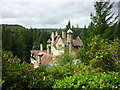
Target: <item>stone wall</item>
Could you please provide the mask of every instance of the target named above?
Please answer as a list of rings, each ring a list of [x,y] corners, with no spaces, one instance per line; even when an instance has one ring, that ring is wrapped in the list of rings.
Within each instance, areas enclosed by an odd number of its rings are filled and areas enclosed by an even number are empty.
[[[64,49],[65,46],[61,38],[59,38],[58,42],[56,43],[56,47],[59,51],[60,50]]]

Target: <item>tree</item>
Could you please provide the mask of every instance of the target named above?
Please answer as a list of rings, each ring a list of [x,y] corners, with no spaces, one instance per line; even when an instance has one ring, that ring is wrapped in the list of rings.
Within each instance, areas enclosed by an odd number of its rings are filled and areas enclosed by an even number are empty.
[[[29,64],[25,62],[21,63],[19,62],[22,60],[15,58],[17,57],[14,57],[12,52],[10,51],[3,51],[2,60],[3,60],[3,64],[2,71],[3,69],[2,75],[3,73],[2,82],[2,88],[6,89],[4,90],[9,89],[7,90],[11,89],[15,89],[19,90],[29,88],[27,89],[34,88],[51,88],[53,84],[53,82],[52,77],[51,79],[47,73],[45,65],[40,65],[39,68],[35,69],[34,69],[32,64]]]
[[[95,7],[95,15],[93,15],[93,13],[91,13],[91,20],[92,20],[88,28],[88,35],[89,35],[91,36],[94,37],[94,35],[98,35],[98,34],[101,34],[101,37],[103,33],[105,33],[106,32],[106,29],[109,29],[109,30],[107,30],[107,32],[110,30],[109,28],[115,24],[117,20],[117,16],[115,18],[112,17],[114,16],[114,13],[111,12],[111,8],[112,8],[114,3],[112,3],[110,4],[110,2],[97,2],[97,1],[95,2],[94,7]],[[106,33],[107,34],[107,33]]]
[[[103,39],[113,40],[116,38],[118,37],[116,36],[120,36],[120,35],[118,35],[120,32],[118,27],[119,27],[118,23],[117,19],[118,21],[117,15],[114,19],[114,15],[111,11],[111,9],[114,3],[110,4],[110,2],[98,2],[96,1],[94,6],[95,8],[95,14],[94,16],[91,12],[91,22],[86,30],[85,29],[83,33],[81,33],[83,42],[84,43],[82,48],[79,50],[79,54],[78,54],[80,58],[81,58],[83,62],[89,61],[90,57],[89,59],[88,56],[85,54],[90,51],[91,51],[91,47],[89,47],[89,44],[91,44],[91,41],[96,37],[94,36],[99,35],[99,41],[98,39],[99,44],[101,44],[100,40]],[[100,49],[101,48],[96,48],[92,50],[97,50],[94,53],[99,51]],[[92,56],[91,54],[90,56]],[[92,58],[93,60],[93,57]]]
[[[70,52],[68,52],[64,53],[60,54],[62,55],[56,56],[55,61],[58,65],[64,65],[69,63],[72,64],[72,62],[75,58],[75,56],[71,54],[68,53]]]
[[[68,29],[71,29],[71,24],[69,19],[67,26],[66,24],[66,28],[65,31],[66,33]]]
[[[87,57],[90,62],[90,65],[91,63],[92,67],[97,68],[101,68],[102,70],[107,72],[108,71],[119,71],[120,69],[119,63],[120,65],[119,56],[120,54],[118,50],[120,49],[119,46],[120,48],[119,42],[120,44],[120,40],[119,39],[115,39],[112,41],[110,41],[106,39],[102,39],[101,40],[100,35],[96,36],[92,39],[92,40],[90,44],[88,44],[89,48],[90,48],[86,53]]]
[[[51,31],[45,31],[37,29],[28,29],[18,25],[1,25],[3,26],[2,31],[3,36],[2,41],[3,41],[2,44],[3,48],[2,49],[6,51],[12,51],[14,56],[16,56],[21,59],[21,62],[25,61],[27,62],[31,62],[29,61],[30,57],[30,51],[32,50],[32,47],[34,47],[33,49],[38,50],[39,50],[40,43],[41,43],[45,44],[43,46],[45,50],[46,48],[46,43],[49,37],[50,37],[50,33],[49,32]]]

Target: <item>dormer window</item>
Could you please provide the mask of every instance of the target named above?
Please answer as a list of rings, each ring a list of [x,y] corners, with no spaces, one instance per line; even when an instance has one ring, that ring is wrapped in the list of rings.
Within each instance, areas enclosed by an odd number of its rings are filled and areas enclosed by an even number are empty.
[[[59,44],[58,47],[59,50],[63,48],[61,44]]]

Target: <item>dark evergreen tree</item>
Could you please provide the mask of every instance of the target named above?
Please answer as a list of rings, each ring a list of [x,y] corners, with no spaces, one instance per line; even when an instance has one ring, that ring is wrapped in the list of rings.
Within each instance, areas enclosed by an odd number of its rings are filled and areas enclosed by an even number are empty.
[[[69,19],[67,26],[66,24],[66,28],[65,31],[67,32],[68,29],[71,29],[71,24]]]
[[[50,36],[49,32],[47,31],[40,30],[36,29],[27,29],[21,26],[17,25],[2,25],[3,28],[2,29],[3,38],[2,39],[2,44],[3,48],[2,49],[6,51],[12,51],[14,55],[15,56],[21,59],[21,61],[24,61],[29,62],[30,56],[30,51],[31,51],[33,47],[35,47],[34,50],[39,50],[40,43],[43,43],[44,49],[46,49],[46,43],[48,39]]]
[[[96,1],[94,6],[95,8],[95,14],[94,16],[91,12],[91,22],[86,30],[85,28],[83,33],[81,33],[82,40],[84,44],[83,43],[83,48],[81,48],[79,52],[81,58],[81,62],[82,61],[86,63],[87,60],[89,63],[89,59],[87,55],[85,54],[92,49],[91,48],[89,45],[90,45],[90,44],[97,35],[99,35],[99,40],[104,39],[112,40],[118,37],[119,36],[118,33],[120,33],[119,29],[118,28],[119,24],[118,26],[118,16],[114,16],[114,13],[111,12],[111,9],[114,3],[106,2],[98,2]],[[97,47],[94,49],[97,53],[99,50],[100,49],[96,49]],[[94,41],[94,44],[96,44],[96,41]]]
[[[87,32],[89,36],[94,37],[94,35],[96,35],[101,34],[102,38],[103,33],[106,33],[106,35],[108,31],[109,32],[109,31],[110,29],[109,28],[112,27],[114,27],[112,26],[116,23],[117,19],[117,16],[114,18],[113,19],[114,13],[111,12],[111,9],[114,3],[111,4],[110,2],[95,2],[94,6],[95,8],[95,14],[94,16],[91,12],[91,20],[92,20],[88,28]],[[107,30],[108,28],[109,29],[109,30]]]

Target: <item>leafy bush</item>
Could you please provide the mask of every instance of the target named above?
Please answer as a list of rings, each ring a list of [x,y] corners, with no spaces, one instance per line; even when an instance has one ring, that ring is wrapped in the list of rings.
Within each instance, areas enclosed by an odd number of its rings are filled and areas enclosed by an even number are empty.
[[[54,80],[59,79],[61,79],[68,76],[72,76],[76,73],[81,72],[85,72],[87,69],[87,71],[91,71],[93,69],[89,66],[87,66],[79,62],[75,63],[77,64],[71,64],[70,66],[70,63],[63,65],[59,65],[51,67],[50,70],[48,70],[49,77],[50,75],[52,79],[53,77]]]
[[[98,36],[95,36],[92,40],[90,44],[88,45],[90,49],[86,52],[87,57],[90,61],[90,63],[93,67],[98,68],[100,68],[104,71],[119,71],[120,69],[119,62],[120,64],[119,58],[119,54],[120,54],[118,50],[120,49],[120,44],[119,46],[120,40],[118,39],[114,39],[114,41],[110,41],[102,39],[99,38],[99,34]]]
[[[8,89],[19,88],[26,88],[28,83],[28,79],[26,78],[29,73],[30,73],[29,70],[32,69],[33,66],[30,64],[23,62],[25,63],[20,64],[20,61],[22,60],[15,58],[17,57],[14,57],[12,52],[8,51],[3,51],[3,56],[2,61],[3,59],[3,64],[2,71],[3,69],[2,75],[3,73],[3,79],[4,83],[2,84],[4,89]]]
[[[24,88],[22,89],[27,88],[51,88],[52,84],[53,86],[53,82],[52,77],[51,79],[47,73],[46,68],[44,65],[41,65],[39,68],[35,69],[34,69],[32,64],[27,64],[29,63],[24,62],[21,64],[20,62],[21,60],[14,57],[13,58],[13,53],[9,51],[4,51],[6,52],[3,52],[3,78],[2,78],[4,82],[2,82],[2,85],[4,89],[20,89]]]
[[[87,50],[86,46],[82,46],[84,47],[79,48],[79,50],[77,50],[77,57],[80,58],[80,62],[81,60],[84,64],[88,64],[89,63],[89,59],[88,61],[86,54]]]
[[[83,63],[79,62],[75,63],[77,64],[72,64],[70,63],[57,65],[50,68],[46,68],[45,65],[40,65],[40,67],[36,69],[34,69],[32,64],[29,64],[25,62],[21,63],[20,62],[21,60],[14,57],[13,56],[12,52],[5,51],[7,52],[3,52],[3,73],[2,84],[4,89],[19,89],[30,88],[28,89],[35,88],[52,88],[53,85],[53,88],[119,88],[120,86],[120,80],[118,76],[119,72],[112,72],[104,73],[99,71],[103,71],[99,68],[95,69],[91,68],[91,65],[84,65]],[[69,58],[68,56],[67,58]]]
[[[64,53],[60,55],[55,57],[55,63],[59,65],[64,65],[70,63],[71,65],[74,58],[75,60],[75,56],[71,54],[67,53]]]
[[[118,75],[120,74],[120,72],[113,72],[103,73],[105,72],[101,73],[91,74],[87,72],[81,72],[74,75],[75,76],[65,77],[65,78],[61,80],[56,80],[55,82],[55,86],[54,84],[53,88],[81,88],[79,89],[86,88],[103,88],[101,89],[106,88],[119,88],[120,86],[120,79]]]

